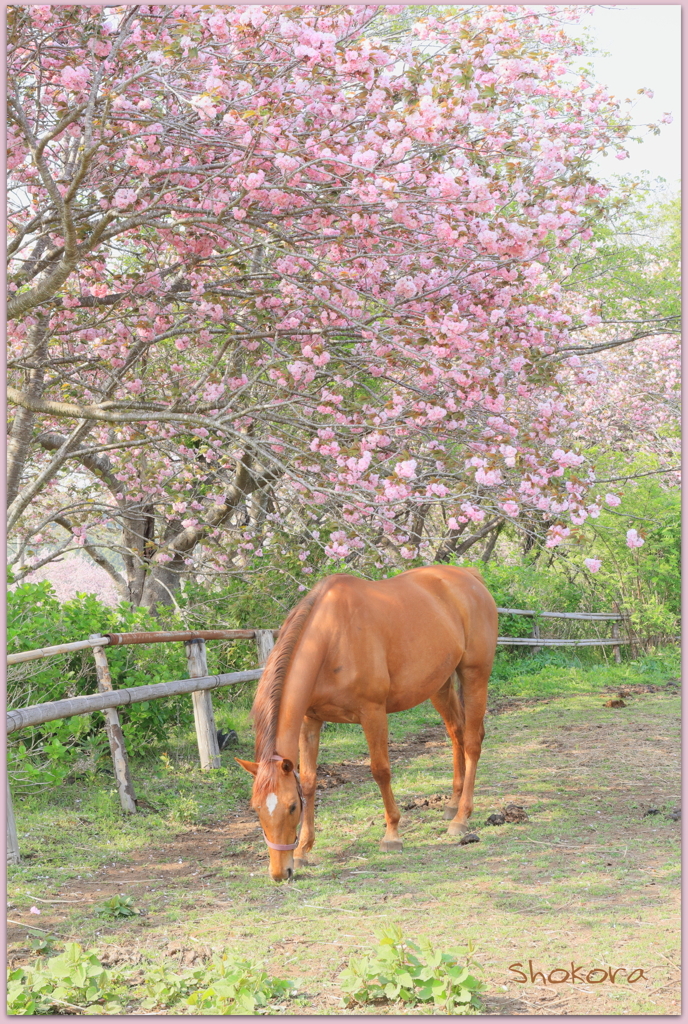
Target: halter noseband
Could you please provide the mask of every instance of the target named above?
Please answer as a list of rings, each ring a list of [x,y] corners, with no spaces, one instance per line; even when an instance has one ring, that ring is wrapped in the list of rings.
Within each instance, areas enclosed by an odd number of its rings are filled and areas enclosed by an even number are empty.
[[[295,842],[291,844],[277,844],[269,841],[263,829],[264,839],[268,847],[277,851],[290,851],[295,849],[298,845],[298,833],[304,818],[306,803],[302,790],[298,773],[295,768],[293,772],[296,784],[297,792],[301,802],[301,812],[299,822],[297,828],[297,836]],[[276,761],[281,761],[285,759],[280,755],[275,753],[269,760]]]

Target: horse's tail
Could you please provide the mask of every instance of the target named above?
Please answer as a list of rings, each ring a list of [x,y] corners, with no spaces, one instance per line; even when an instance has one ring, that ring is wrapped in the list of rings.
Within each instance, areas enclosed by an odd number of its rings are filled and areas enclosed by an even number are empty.
[[[271,758],[274,752],[278,712],[287,668],[307,620],[315,603],[326,588],[327,580],[322,580],[291,610],[279,632],[278,640],[267,660],[257,688],[251,714],[254,720],[256,735],[255,757],[258,762]]]

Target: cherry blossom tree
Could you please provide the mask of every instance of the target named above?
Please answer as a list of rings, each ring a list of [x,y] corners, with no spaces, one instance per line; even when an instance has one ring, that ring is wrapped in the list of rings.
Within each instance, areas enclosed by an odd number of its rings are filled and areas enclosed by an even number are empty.
[[[8,516],[18,566],[33,551],[34,562],[82,546],[135,604],[168,603],[199,553],[219,570],[245,569],[277,554],[280,533],[289,532],[305,565],[315,543],[334,559],[447,559],[524,516],[543,522],[554,545],[587,513],[595,472],[569,441],[581,394],[592,384],[584,375],[563,381],[561,359],[596,313],[565,307],[566,258],[579,259],[606,209],[608,193],[589,171],[595,152],[622,149],[630,124],[606,90],[577,69],[582,46],[564,31],[581,14],[581,7],[474,6],[421,9],[423,16],[400,31],[395,6],[13,6],[8,17],[10,406]]]

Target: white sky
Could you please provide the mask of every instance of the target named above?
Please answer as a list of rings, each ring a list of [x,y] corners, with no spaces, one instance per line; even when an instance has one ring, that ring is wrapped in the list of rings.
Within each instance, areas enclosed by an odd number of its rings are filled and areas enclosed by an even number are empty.
[[[604,177],[619,174],[637,174],[646,169],[652,179],[663,177],[672,191],[677,190],[680,179],[681,133],[681,6],[666,4],[622,4],[596,7],[590,15],[581,19],[581,26],[586,26],[593,33],[597,47],[609,53],[610,57],[596,57],[593,61],[597,77],[619,100],[632,99],[634,104],[624,108],[633,110],[634,124],[657,123],[659,117],[666,112],[673,114],[673,124],[661,126],[661,136],[646,136],[643,144],[628,144],[630,159],[619,161],[614,157],[600,158],[598,166]],[[637,95],[637,89],[646,87],[654,91],[654,99]]]

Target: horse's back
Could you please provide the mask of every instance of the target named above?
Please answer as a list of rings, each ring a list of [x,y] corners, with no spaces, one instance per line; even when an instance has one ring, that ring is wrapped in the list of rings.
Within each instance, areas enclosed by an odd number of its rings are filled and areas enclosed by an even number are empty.
[[[429,566],[408,571],[385,580],[371,581],[344,574],[328,577],[303,634],[303,657],[317,657],[321,664],[316,691],[325,704],[352,694],[386,703],[392,712],[424,701],[442,685],[460,663],[492,662],[495,647],[497,615],[495,604],[478,573],[451,566]]]
[[[443,565],[432,565],[412,569],[393,577],[372,581],[346,574],[337,574],[326,578],[317,611],[326,612],[327,617],[356,623],[357,628],[379,631],[381,626],[401,630],[407,622],[412,623],[416,630],[425,623],[430,629],[440,616],[447,615],[458,625],[460,620],[464,631],[472,632],[481,622],[496,629],[497,621],[496,605],[478,569]]]

